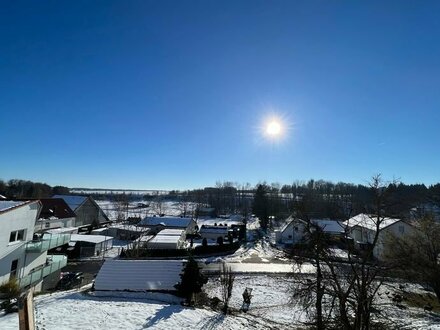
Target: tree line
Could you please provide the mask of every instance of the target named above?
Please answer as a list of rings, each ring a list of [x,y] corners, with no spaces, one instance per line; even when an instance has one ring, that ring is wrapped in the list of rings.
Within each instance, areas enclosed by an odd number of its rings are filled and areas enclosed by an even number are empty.
[[[262,182],[254,186],[249,183],[242,184],[228,181],[218,181],[215,186],[183,191],[171,191],[166,195],[160,195],[161,200],[177,200],[183,202],[192,202],[198,205],[213,207],[218,215],[236,213],[247,215],[253,213],[262,218],[272,217],[281,219],[295,213],[298,203],[305,199],[313,200],[308,210],[310,216],[316,218],[346,219],[351,216],[365,211],[365,205],[371,204],[374,198],[368,185],[356,184],[340,182],[336,183],[329,181],[312,179],[308,181],[296,181],[291,184],[268,183]],[[428,186],[421,184],[408,184],[392,182],[386,186],[392,192],[393,199],[390,204],[389,211],[391,215],[404,219],[408,214],[409,209],[422,203],[429,202],[440,204],[440,183]],[[0,194],[8,198],[41,198],[50,197],[55,194],[69,194],[69,188],[62,186],[53,186],[43,183],[26,180],[13,179],[8,181],[0,180]],[[138,196],[127,196],[128,200],[140,198]],[[147,198],[154,199],[154,195]],[[112,198],[115,196],[106,196]]]
[[[0,180],[0,194],[8,198],[14,199],[33,198],[48,198],[56,194],[69,194],[69,188],[62,186],[51,186],[45,183],[34,182],[27,180],[11,179],[13,180],[6,181]]]
[[[314,201],[309,206],[308,212],[311,217],[316,218],[346,219],[354,215],[365,211],[365,206],[373,204],[374,196],[369,185],[356,184],[340,182],[336,183],[322,180],[310,180],[308,181],[297,181],[289,185],[281,185],[277,183],[269,184],[265,182],[252,186],[248,183],[240,184],[226,181],[217,183],[214,187],[184,191],[171,191],[168,195],[179,199],[198,203],[215,208],[218,214],[239,213],[246,215],[252,212],[261,218],[267,218],[271,216],[275,218],[284,218],[294,213],[300,201],[309,199]],[[401,218],[407,217],[410,209],[423,203],[430,202],[440,205],[440,184],[427,186],[423,184],[407,184],[396,182],[390,182],[385,186],[392,194],[393,198],[390,202],[389,211],[390,215]]]

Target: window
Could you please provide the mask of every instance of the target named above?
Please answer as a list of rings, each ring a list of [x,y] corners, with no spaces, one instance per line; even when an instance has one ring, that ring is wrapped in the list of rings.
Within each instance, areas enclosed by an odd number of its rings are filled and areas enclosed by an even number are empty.
[[[45,224],[45,228],[50,228],[50,222],[46,222]]]
[[[15,278],[17,276],[18,260],[18,259],[14,260],[13,260],[11,264],[10,276]]]
[[[21,241],[24,240],[25,234],[25,230],[23,229],[21,230],[11,232],[9,242]]]

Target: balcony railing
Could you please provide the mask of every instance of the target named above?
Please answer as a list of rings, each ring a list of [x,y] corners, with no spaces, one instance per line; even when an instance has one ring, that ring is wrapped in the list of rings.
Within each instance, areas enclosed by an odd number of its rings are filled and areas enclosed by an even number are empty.
[[[20,287],[24,287],[31,286],[41,281],[45,277],[66,266],[67,264],[67,257],[62,255],[47,255],[47,261],[45,265],[39,269],[33,271],[19,280]]]
[[[35,241],[31,241],[26,244],[26,252],[35,253],[39,253],[67,244],[70,240],[71,234],[44,234],[43,239]]]

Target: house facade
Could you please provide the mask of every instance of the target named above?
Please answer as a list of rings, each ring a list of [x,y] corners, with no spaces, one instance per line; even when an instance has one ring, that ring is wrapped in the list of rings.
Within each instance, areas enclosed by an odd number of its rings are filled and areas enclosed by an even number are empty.
[[[86,227],[90,229],[98,227],[102,225],[110,222],[110,220],[91,196],[60,195],[56,195],[52,198],[59,198],[63,199],[66,203],[74,212],[76,216],[75,223],[75,227]]]
[[[355,246],[360,249],[364,249],[369,244],[373,244],[377,230],[379,230],[378,240],[374,249],[373,252],[374,257],[381,259],[386,249],[393,247],[388,246],[387,240],[391,235],[395,237],[402,237],[413,232],[414,227],[408,223],[400,219],[384,217],[378,217],[374,215],[366,214],[360,214],[347,220],[346,225],[348,229],[348,234],[354,241]]]
[[[23,288],[34,287],[36,291],[41,290],[43,279],[57,272],[67,264],[67,257],[60,255],[47,255],[48,250],[67,243],[70,239],[70,235],[52,235],[48,234],[38,238],[34,237],[35,223],[41,209],[41,203],[38,201],[8,201],[2,200],[0,203],[0,226],[2,229],[0,232],[0,284],[7,282],[13,278],[17,279],[19,285]]]
[[[287,220],[285,225],[279,230],[275,230],[276,241],[277,243],[286,244],[297,244],[305,240],[307,222],[299,218],[289,217]],[[326,219],[310,219],[311,224],[317,228],[320,228],[324,233],[328,234],[329,238],[336,240],[342,239],[345,235],[345,227],[343,223],[339,221]]]
[[[198,232],[203,240],[203,238],[205,238],[209,240],[217,240],[221,237],[224,240],[226,240],[228,236],[229,231],[233,232],[233,230],[228,228],[227,226],[214,226],[202,225]]]

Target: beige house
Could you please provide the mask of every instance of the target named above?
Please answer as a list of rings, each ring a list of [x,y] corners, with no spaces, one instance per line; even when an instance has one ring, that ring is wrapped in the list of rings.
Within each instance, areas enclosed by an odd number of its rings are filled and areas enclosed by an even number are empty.
[[[377,243],[373,251],[374,256],[379,259],[381,258],[385,249],[390,248],[387,245],[387,238],[391,235],[398,237],[402,237],[410,233],[414,230],[414,227],[401,219],[382,217],[378,218],[377,216],[369,214],[360,214],[351,218],[345,222],[348,229],[348,235],[354,239],[355,246],[361,249],[365,248],[366,245],[373,243],[377,230],[379,230],[379,234]]]

